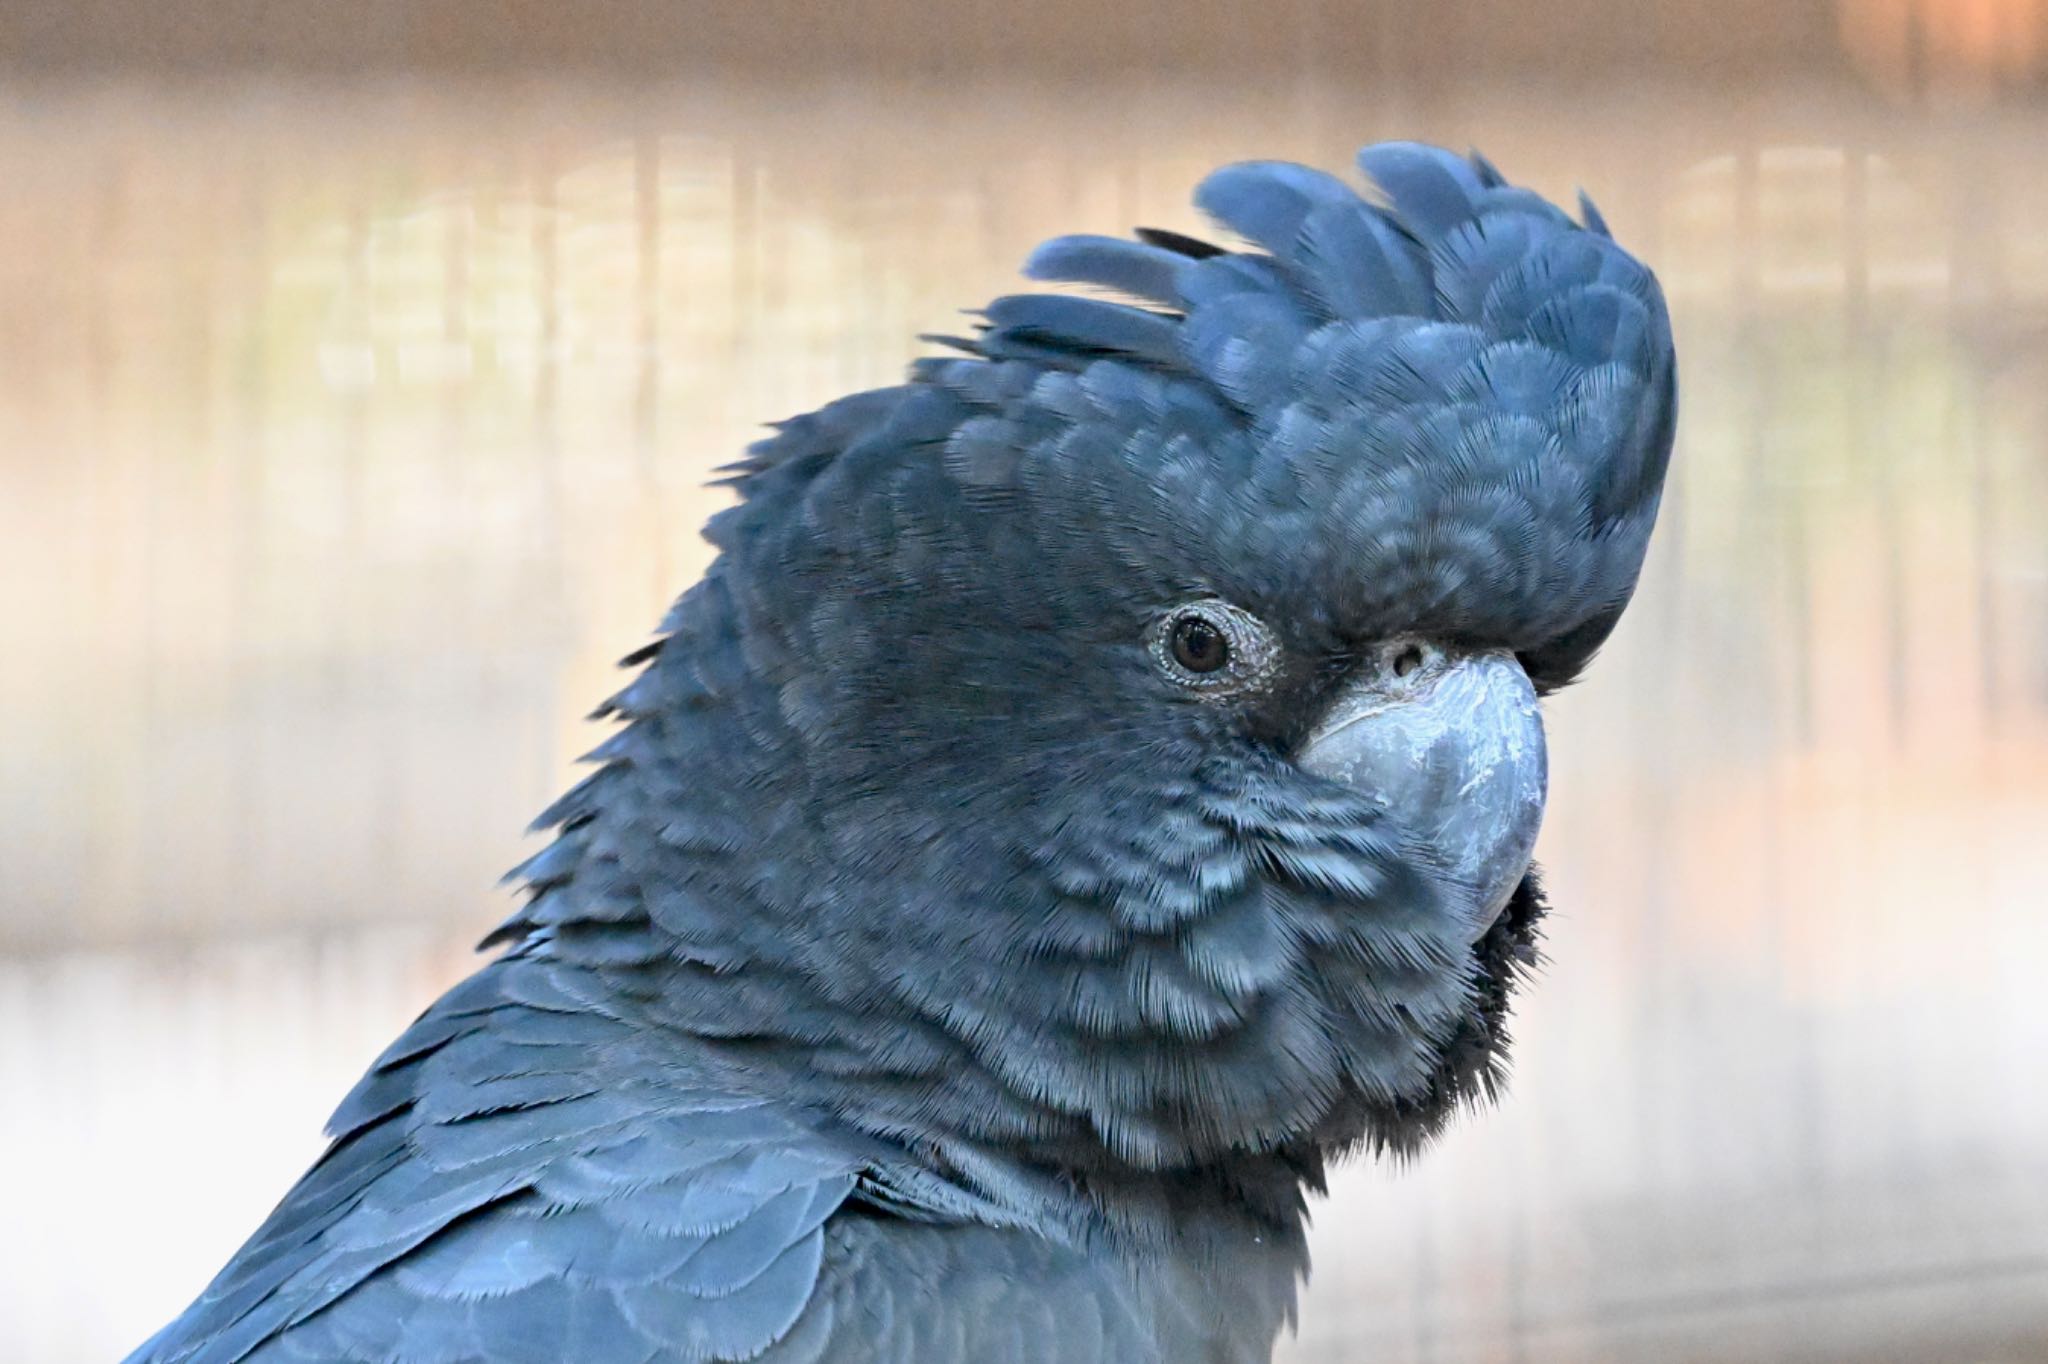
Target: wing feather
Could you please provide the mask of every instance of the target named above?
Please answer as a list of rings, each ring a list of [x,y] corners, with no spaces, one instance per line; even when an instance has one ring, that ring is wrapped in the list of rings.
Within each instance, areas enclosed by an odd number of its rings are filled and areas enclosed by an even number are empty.
[[[413,1024],[337,1111],[335,1143],[188,1311],[130,1358],[129,1364],[211,1364],[300,1359],[450,1364],[481,1360],[753,1359],[790,1331],[817,1284],[825,1221],[852,1193],[863,1162],[847,1147],[774,1101],[740,1092],[709,1060],[691,1065],[678,1045],[655,1057],[638,1031],[603,1017],[552,1012],[512,1002],[513,993],[552,998],[546,989],[507,990],[505,976],[563,968],[516,955],[493,964]]]

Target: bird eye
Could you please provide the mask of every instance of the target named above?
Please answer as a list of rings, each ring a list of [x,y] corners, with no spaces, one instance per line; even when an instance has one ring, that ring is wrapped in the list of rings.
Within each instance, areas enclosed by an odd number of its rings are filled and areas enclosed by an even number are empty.
[[[1280,662],[1282,650],[1270,631],[1257,617],[1226,602],[1211,598],[1183,605],[1158,620],[1149,635],[1149,647],[1156,666],[1170,679],[1190,690],[1213,696],[1231,695],[1269,682]]]
[[[1397,677],[1406,677],[1421,667],[1425,660],[1423,650],[1419,645],[1409,644],[1396,653],[1391,664],[1392,670]]]
[[[1229,662],[1230,650],[1228,636],[1215,623],[1198,614],[1188,613],[1174,620],[1170,634],[1170,645],[1174,660],[1191,673],[1204,674],[1215,672]]]

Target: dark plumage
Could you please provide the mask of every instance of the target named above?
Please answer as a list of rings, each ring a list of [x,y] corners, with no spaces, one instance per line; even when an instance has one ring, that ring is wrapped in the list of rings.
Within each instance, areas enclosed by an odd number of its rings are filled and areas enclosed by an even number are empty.
[[[520,870],[531,898],[491,939],[503,954],[435,1004],[379,1059],[332,1119],[333,1145],[198,1301],[132,1358],[152,1364],[306,1361],[1264,1360],[1304,1273],[1303,1200],[1331,1155],[1360,1144],[1410,1149],[1498,1078],[1509,994],[1531,955],[1542,903],[1526,865],[1543,779],[1532,694],[1568,682],[1612,629],[1633,588],[1653,521],[1673,430],[1673,354],[1659,289],[1589,210],[1584,228],[1477,159],[1399,143],[1360,154],[1387,206],[1314,169],[1266,162],[1224,168],[1202,184],[1197,203],[1252,247],[1228,251],[1167,232],[1048,242],[1028,270],[1135,300],[1032,293],[995,300],[963,357],[919,361],[904,386],[853,396],[786,424],[731,472],[742,500],[708,527],[721,556],[668,616],[636,679],[599,712],[623,720],[591,775],[540,818],[556,839]]]

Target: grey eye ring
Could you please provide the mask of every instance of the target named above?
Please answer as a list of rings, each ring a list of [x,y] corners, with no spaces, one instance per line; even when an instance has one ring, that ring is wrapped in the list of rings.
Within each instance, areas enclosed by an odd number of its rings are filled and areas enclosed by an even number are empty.
[[[1254,689],[1271,680],[1278,667],[1282,651],[1272,633],[1255,615],[1218,598],[1206,598],[1187,602],[1162,614],[1148,633],[1148,650],[1158,670],[1181,687],[1203,696],[1228,696]]]

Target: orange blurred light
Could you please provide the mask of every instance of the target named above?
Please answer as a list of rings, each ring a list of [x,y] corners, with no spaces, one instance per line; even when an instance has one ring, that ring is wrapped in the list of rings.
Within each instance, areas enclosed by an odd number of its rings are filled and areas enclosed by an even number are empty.
[[[1845,50],[1858,71],[1885,89],[1902,94],[1988,92],[2029,82],[2041,74],[2044,48],[2048,48],[2048,9],[2043,0],[1837,0],[1838,27]]]

